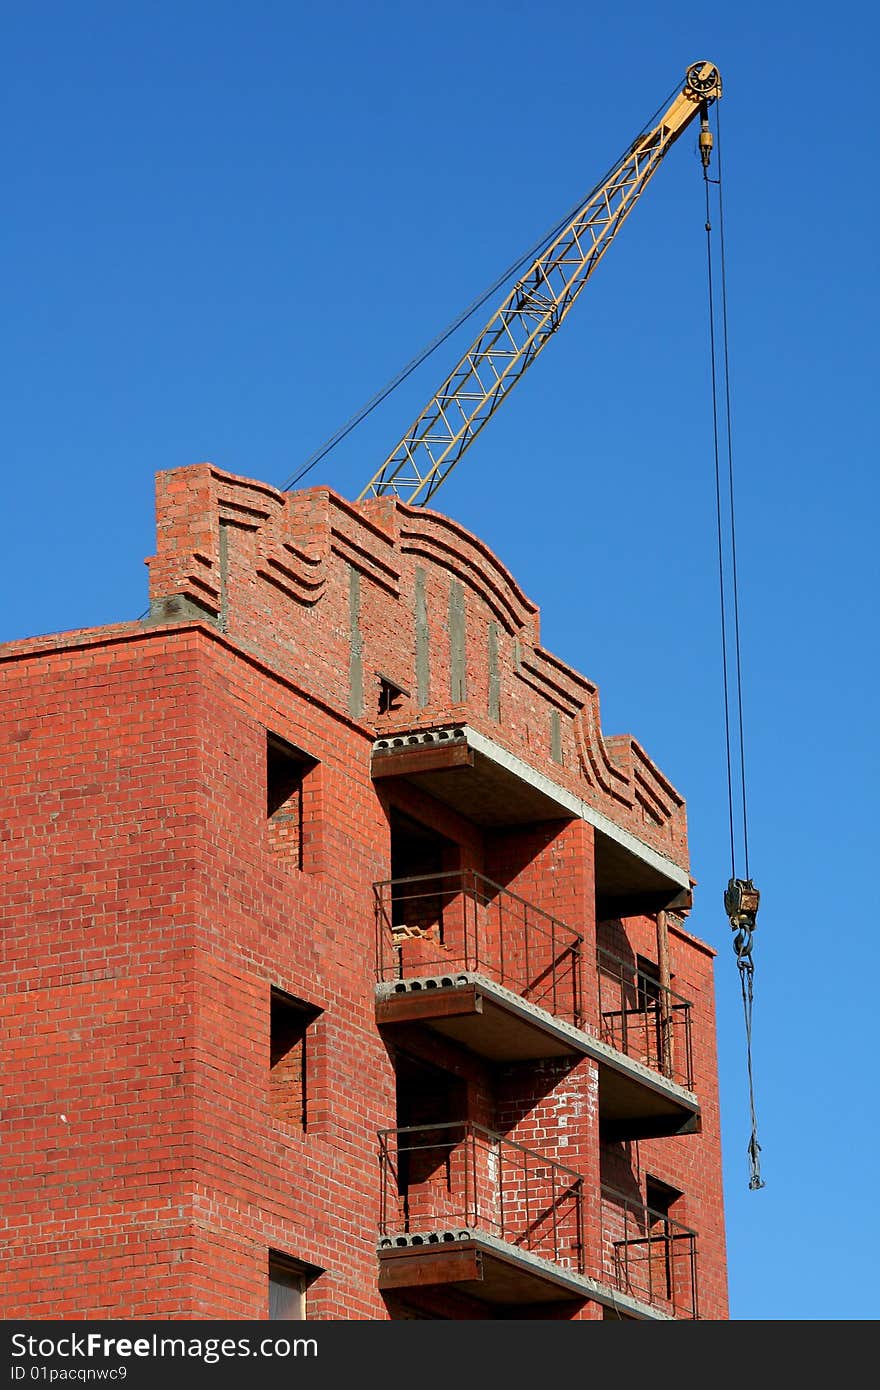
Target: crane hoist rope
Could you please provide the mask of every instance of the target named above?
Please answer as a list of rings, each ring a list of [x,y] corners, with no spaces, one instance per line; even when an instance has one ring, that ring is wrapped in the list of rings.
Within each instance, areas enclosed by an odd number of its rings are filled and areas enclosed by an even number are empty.
[[[724,896],[724,907],[734,934],[733,944],[740,976],[745,1024],[751,1131],[748,1147],[750,1170],[749,1188],[755,1190],[766,1186],[761,1177],[752,1060],[752,1031],[754,963],[751,956],[760,894],[749,875],[748,826],[742,686],[742,664],[737,565],[727,303],[720,118],[716,113],[718,135],[718,179],[709,178],[709,159],[713,145],[707,112],[703,111],[699,141],[705,184],[709,330],[722,663],[722,673],[731,865],[731,875]],[[724,417],[727,463],[726,497],[722,488],[717,367],[719,355],[716,342],[711,203],[710,188],[714,185],[718,191],[721,262],[721,363],[724,380]],[[737,877],[736,818],[733,769],[732,696],[729,666],[732,659],[735,681],[741,829],[744,877]],[[725,530],[728,538],[730,581],[725,574]],[[732,611],[733,626],[732,641],[728,635],[727,614],[728,602]]]

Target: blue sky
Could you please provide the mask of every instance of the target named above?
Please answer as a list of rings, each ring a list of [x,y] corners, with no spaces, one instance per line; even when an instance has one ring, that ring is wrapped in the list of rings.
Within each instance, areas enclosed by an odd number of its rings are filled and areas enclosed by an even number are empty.
[[[748,1190],[748,1090],[740,987],[721,898],[730,872],[722,707],[702,180],[693,127],[672,151],[564,326],[440,492],[435,504],[484,538],[542,609],[544,645],[599,683],[605,732],[635,734],[687,799],[696,900],[690,927],[719,950],[716,975],[731,1309],[733,1319],[868,1320],[878,1316],[877,860],[871,798],[878,773],[873,717],[877,676],[876,203],[870,70],[880,30],[875,7],[857,3],[836,14],[795,3],[599,8],[561,0],[307,5],[291,0],[4,4],[2,434],[4,537],[0,553],[0,640],[134,618],[147,607],[145,557],[154,551],[153,473],[203,460],[278,485],[592,186],[697,58],[716,61],[725,83],[721,106],[751,871],[763,895],[755,944],[754,1065],[764,1190]],[[354,498],[481,324],[490,306],[308,476]]]

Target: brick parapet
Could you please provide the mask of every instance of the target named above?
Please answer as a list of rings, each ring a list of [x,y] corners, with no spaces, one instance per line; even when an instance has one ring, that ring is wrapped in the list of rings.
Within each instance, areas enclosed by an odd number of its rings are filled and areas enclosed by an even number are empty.
[[[510,752],[546,769],[559,784],[687,869],[688,861],[684,799],[629,735],[604,736],[595,685],[540,646],[540,612],[486,545],[447,517],[385,498],[352,505],[325,487],[286,494],[203,463],[157,475],[157,554],[150,559],[150,597],[154,615],[175,596],[201,606],[236,643],[317,698],[382,734],[465,721]],[[380,675],[406,692],[393,710],[379,713]]]

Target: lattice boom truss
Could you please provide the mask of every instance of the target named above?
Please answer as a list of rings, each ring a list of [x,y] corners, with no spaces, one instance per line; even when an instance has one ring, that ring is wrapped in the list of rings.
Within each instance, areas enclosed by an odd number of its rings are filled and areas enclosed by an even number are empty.
[[[589,196],[571,221],[529,268],[357,499],[392,493],[414,506],[427,503],[560,325],[654,174],[665,154],[697,113],[721,94],[720,78],[712,63],[695,63],[688,69],[685,85],[657,124],[637,139],[607,177]]]

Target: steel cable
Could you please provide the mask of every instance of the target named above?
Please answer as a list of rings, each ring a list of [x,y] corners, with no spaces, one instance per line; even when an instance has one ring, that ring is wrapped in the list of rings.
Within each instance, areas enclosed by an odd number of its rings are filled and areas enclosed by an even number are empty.
[[[526,265],[532,265],[545,248],[572,222],[579,211],[607,181],[613,171],[631,149],[632,144],[610,166],[588,195],[578,200],[560,220],[514,262],[415,357],[401,369],[386,385],[366,402],[348,421],[329,437],[281,487],[281,491],[290,491],[305,476],[421,365],[508,281]],[[666,100],[660,104],[638,134],[636,141],[652,128],[658,116],[668,105],[672,95],[678,88],[673,88]]]
[[[749,862],[743,704],[736,534],[735,521],[733,458],[732,441],[732,419],[729,366],[725,239],[720,111],[716,108],[716,127],[717,133],[719,222],[721,269],[722,330],[725,392],[725,412],[728,464],[728,477],[729,519],[731,542],[731,574],[733,605],[735,662],[737,697],[740,773],[742,812],[742,826],[745,878],[749,879]]]
[[[731,878],[736,875],[735,862],[734,808],[730,724],[729,676],[728,671],[726,605],[724,574],[723,513],[721,495],[720,457],[718,416],[714,299],[711,231],[710,180],[705,176],[706,201],[706,219],[705,223],[707,246],[710,355],[717,535],[722,659],[722,673],[728,796],[731,867]]]
[[[722,670],[731,862],[731,883],[743,883],[736,876],[735,821],[731,727],[731,697],[728,661],[727,606],[724,559],[724,532],[718,416],[717,366],[710,185],[717,185],[721,257],[721,325],[727,449],[727,521],[730,541],[731,599],[739,753],[743,851],[746,880],[750,888],[742,683],[742,668],[735,519],[729,350],[720,130],[720,119],[716,105],[716,130],[718,134],[718,180],[710,180],[705,162],[706,220],[709,324],[716,508],[722,656]],[[760,1174],[760,1145],[758,1141],[752,1054],[753,975],[752,942],[754,919],[752,915],[749,926],[740,925],[733,940],[741,982],[745,1026],[751,1131],[748,1146],[750,1170],[749,1189],[754,1190],[765,1186]]]

